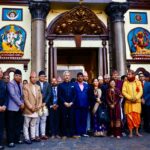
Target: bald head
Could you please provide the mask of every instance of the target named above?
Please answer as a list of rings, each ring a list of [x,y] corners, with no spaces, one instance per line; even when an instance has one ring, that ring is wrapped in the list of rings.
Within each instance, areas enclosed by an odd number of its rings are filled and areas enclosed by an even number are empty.
[[[89,79],[87,71],[86,70],[83,74],[83,80],[86,82],[88,82],[88,78]]]
[[[52,86],[57,86],[58,83],[56,78],[52,78],[51,81]]]

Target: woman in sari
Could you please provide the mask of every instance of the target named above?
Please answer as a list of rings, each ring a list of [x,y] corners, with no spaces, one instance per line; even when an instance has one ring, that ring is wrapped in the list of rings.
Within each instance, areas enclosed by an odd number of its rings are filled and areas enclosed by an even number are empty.
[[[115,80],[111,79],[113,80],[110,80],[109,85],[109,89],[107,91],[107,101],[109,108],[110,123],[110,127],[111,137],[115,137],[114,136],[118,138],[119,140],[121,136],[121,113],[120,104],[120,100],[122,96],[120,91],[117,87],[116,89],[116,85]]]
[[[94,104],[93,111],[92,110],[93,115],[94,131],[94,136],[104,136],[105,134],[105,127],[102,123],[99,117],[99,110],[101,106],[101,97],[102,93],[100,87],[99,89],[99,84],[98,79],[94,78],[96,79],[93,79],[93,88],[96,102],[95,100]]]

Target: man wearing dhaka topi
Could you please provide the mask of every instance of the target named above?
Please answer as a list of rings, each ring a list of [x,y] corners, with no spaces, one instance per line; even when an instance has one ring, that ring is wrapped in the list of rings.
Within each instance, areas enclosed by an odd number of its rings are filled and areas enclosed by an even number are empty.
[[[129,137],[132,138],[133,136],[133,129],[136,128],[136,136],[142,136],[139,132],[139,128],[141,121],[140,115],[141,113],[141,99],[143,92],[142,86],[140,81],[136,79],[135,78],[135,72],[131,70],[127,73],[127,81],[124,82],[122,90],[122,94],[124,95],[125,99],[125,106],[124,110],[127,118],[127,122],[130,133],[129,132]]]

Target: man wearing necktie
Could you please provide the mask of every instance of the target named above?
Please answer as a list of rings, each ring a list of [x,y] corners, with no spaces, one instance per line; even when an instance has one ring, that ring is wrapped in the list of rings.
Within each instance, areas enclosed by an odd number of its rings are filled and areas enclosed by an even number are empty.
[[[49,111],[50,124],[51,136],[52,134],[51,138],[53,139],[56,138],[60,138],[59,135],[60,134],[59,129],[59,122],[60,116],[59,118],[60,113],[59,115],[60,111],[59,107],[58,94],[58,83],[56,78],[52,78],[51,82],[52,88],[51,86],[52,90],[52,95],[50,100]]]

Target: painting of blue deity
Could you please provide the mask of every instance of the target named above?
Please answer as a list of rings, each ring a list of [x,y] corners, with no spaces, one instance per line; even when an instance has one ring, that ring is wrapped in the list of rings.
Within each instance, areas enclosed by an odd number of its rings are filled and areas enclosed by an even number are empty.
[[[2,11],[2,20],[5,21],[22,21],[23,20],[23,16],[22,9],[12,8],[3,8]]]
[[[132,57],[135,58],[139,58],[143,59],[146,58],[150,58],[150,32],[147,30],[143,28],[139,27],[133,29],[129,32],[128,37],[128,42],[131,54]]]
[[[145,12],[132,12],[128,13],[130,14],[130,23],[133,24],[148,24],[147,15],[147,13]]]
[[[22,27],[12,24],[10,25],[4,26],[4,27],[0,29],[0,57],[22,57],[24,54],[24,50],[26,39],[26,32]]]

